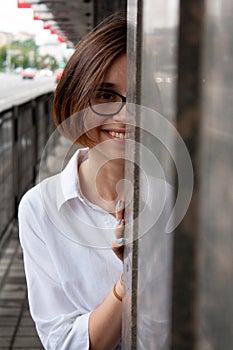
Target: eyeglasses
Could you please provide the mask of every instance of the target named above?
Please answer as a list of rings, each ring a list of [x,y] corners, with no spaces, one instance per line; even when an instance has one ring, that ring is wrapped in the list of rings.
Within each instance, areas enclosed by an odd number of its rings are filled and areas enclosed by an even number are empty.
[[[113,116],[119,113],[126,103],[126,97],[125,97],[120,94],[110,90],[109,90],[100,89],[95,91],[89,101],[89,104],[92,111],[96,114],[102,116]]]

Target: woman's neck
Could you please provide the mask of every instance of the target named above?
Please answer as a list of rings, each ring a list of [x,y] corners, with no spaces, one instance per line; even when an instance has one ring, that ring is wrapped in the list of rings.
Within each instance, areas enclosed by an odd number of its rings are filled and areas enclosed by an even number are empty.
[[[81,191],[84,197],[91,202],[101,207],[114,215],[116,204],[119,199],[123,199],[124,193],[124,159],[118,159],[110,160],[104,159],[99,155],[94,155],[90,153],[89,158],[82,163],[79,168],[79,173],[80,185]]]

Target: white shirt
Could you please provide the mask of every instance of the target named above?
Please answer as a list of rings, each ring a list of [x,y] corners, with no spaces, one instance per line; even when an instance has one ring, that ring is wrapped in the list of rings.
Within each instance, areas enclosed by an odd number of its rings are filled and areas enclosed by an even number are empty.
[[[89,348],[88,322],[90,314],[106,297],[111,291],[122,271],[122,263],[111,250],[111,245],[114,239],[114,229],[116,222],[114,217],[99,207],[83,199],[80,192],[77,171],[77,157],[79,163],[87,153],[87,149],[80,149],[74,155],[61,173],[46,179],[28,191],[23,197],[19,206],[19,230],[20,240],[23,251],[29,301],[30,312],[35,322],[40,339],[45,349],[74,350],[85,350]]]
[[[19,232],[21,245],[23,250],[30,311],[42,343],[45,349],[74,350],[89,350],[89,341],[88,322],[90,314],[106,297],[111,291],[122,271],[122,263],[111,250],[111,246],[114,239],[115,218],[103,209],[91,203],[82,197],[79,185],[77,166],[87,157],[88,149],[80,149],[74,155],[61,173],[46,179],[28,191],[23,197],[19,206]],[[169,207],[171,203],[171,189],[167,183],[156,178],[149,177],[139,185],[142,199],[138,226],[140,242],[139,269],[139,343],[142,334],[151,339],[152,344],[159,341],[163,343],[167,333],[167,301],[163,301],[167,285],[167,275],[164,271],[170,249],[168,243],[170,235],[164,234],[170,212]],[[165,331],[161,331],[161,325],[165,324]],[[147,295],[156,295],[151,300]],[[117,350],[122,347],[118,343]]]

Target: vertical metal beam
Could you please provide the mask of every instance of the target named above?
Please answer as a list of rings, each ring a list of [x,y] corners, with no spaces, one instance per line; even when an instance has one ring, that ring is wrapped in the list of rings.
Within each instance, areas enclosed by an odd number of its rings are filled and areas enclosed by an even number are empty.
[[[126,162],[125,177],[133,186],[133,199],[130,205],[126,208],[125,212],[126,222],[131,221],[133,223],[130,227],[126,229],[125,235],[130,238],[131,244],[125,251],[124,274],[127,287],[127,295],[123,303],[123,324],[122,341],[123,349],[128,349],[137,350],[137,319],[138,277],[138,221],[136,219],[139,214],[139,208],[140,190],[139,186],[140,178],[140,170],[137,164],[140,164],[140,154],[139,150],[140,136],[140,129],[135,127],[134,134],[135,146],[128,149],[126,144],[126,157],[128,160],[127,153],[128,151],[131,155],[128,159],[134,159],[134,164]],[[130,13],[131,20],[128,27],[128,42],[127,49],[128,65],[127,69],[128,81],[127,89],[130,95],[135,97],[130,102],[140,105],[141,99],[141,54],[142,32],[142,1],[140,0],[134,2],[135,14]],[[139,125],[140,117],[139,109],[134,117],[137,119],[135,125]],[[132,126],[129,126],[129,130],[132,130]],[[136,23],[136,25],[132,24],[131,21]]]
[[[180,0],[180,7],[179,46],[178,53],[178,79],[177,102],[178,106],[177,123],[177,128],[189,151],[193,163],[195,183],[194,190],[191,203],[185,217],[175,231],[174,240],[174,249],[172,305],[172,325],[171,348],[179,350],[190,350],[195,349],[197,330],[196,307],[198,300],[197,290],[198,276],[198,269],[197,265],[198,257],[198,242],[199,238],[198,225],[199,220],[198,209],[198,204],[199,186],[198,182],[199,170],[199,139],[200,117],[200,107],[201,99],[200,92],[201,70],[201,61],[204,9],[204,0]]]
[[[140,171],[139,167],[135,166],[136,164],[140,164],[140,152],[139,148],[141,135],[140,128],[136,128],[135,133],[135,137],[136,145],[135,143],[134,165],[134,190],[133,213],[133,238],[134,236],[132,251],[132,307],[131,311],[132,315],[132,334],[131,332],[132,340],[132,345],[131,349],[137,349],[137,316],[138,308],[137,310],[138,302],[137,304],[138,294],[138,254],[139,244],[137,234],[138,236],[138,221],[136,220],[139,215],[140,187]],[[142,62],[141,58],[142,52],[142,33],[143,27],[142,23],[143,15],[143,11],[142,0],[137,0],[137,11],[136,16],[137,20],[136,33],[136,41],[135,72],[135,78],[136,84],[135,88],[134,86],[136,99],[135,100],[136,105],[141,105],[141,80]],[[137,120],[135,125],[140,125],[140,112],[138,111],[135,117]]]

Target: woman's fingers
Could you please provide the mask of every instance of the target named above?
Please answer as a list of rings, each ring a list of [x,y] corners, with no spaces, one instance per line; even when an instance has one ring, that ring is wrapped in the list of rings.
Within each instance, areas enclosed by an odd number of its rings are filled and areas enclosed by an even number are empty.
[[[117,239],[113,242],[112,247],[112,249],[113,251],[120,260],[123,261],[124,251],[124,247],[126,243],[126,239],[125,239],[122,237]]]
[[[124,202],[123,200],[119,200],[117,203],[116,208],[116,221],[115,234],[116,238],[118,238],[123,237],[124,233],[124,227],[125,223],[124,218]]]
[[[123,200],[119,200],[117,203],[116,208],[116,219],[118,223],[120,219],[121,221],[124,217],[124,202]]]
[[[125,242],[124,235],[124,228],[125,224],[124,213],[124,202],[123,200],[119,200],[116,207],[116,219],[115,234],[116,240],[113,242],[112,247],[113,252],[114,252],[121,261],[123,261],[124,249]]]
[[[116,224],[115,231],[115,236],[116,238],[120,238],[124,236],[124,230],[125,220],[123,219],[119,219]]]

